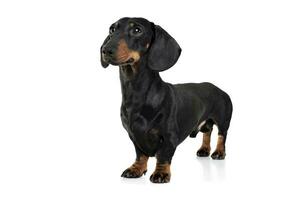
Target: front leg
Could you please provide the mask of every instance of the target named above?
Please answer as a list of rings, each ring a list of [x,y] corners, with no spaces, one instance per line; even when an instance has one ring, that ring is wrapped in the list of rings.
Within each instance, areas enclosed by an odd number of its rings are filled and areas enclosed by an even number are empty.
[[[164,144],[161,149],[157,152],[156,156],[157,160],[155,171],[153,173],[150,177],[150,181],[154,183],[168,183],[170,180],[171,176],[170,167],[172,158],[174,154],[176,148],[171,144],[169,143],[164,143]]]
[[[147,170],[147,166],[148,156],[144,155],[135,144],[136,158],[136,159],[134,163],[122,173],[121,177],[128,178],[138,178],[145,174]]]

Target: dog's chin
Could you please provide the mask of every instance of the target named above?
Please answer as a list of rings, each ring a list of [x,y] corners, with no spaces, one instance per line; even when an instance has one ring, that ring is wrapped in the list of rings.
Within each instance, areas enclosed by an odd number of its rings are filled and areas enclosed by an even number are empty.
[[[116,66],[131,66],[135,63],[133,58],[131,58],[126,61],[125,62],[121,62],[109,61],[109,64]]]

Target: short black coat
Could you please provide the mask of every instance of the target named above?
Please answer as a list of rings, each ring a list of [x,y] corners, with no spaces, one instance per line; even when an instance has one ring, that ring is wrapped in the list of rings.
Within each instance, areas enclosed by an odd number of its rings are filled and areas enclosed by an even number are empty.
[[[110,64],[121,66],[119,70],[122,95],[121,116],[122,123],[134,144],[137,154],[137,158],[142,155],[151,156],[156,156],[159,162],[170,162],[177,146],[188,136],[195,137],[198,131],[202,130],[201,122],[205,122],[217,125],[220,135],[224,135],[224,142],[225,142],[232,114],[232,104],[229,96],[222,90],[210,83],[203,83],[171,84],[163,81],[160,77],[159,72],[167,69],[173,66],[176,62],[181,53],[181,49],[178,44],[165,30],[142,18],[123,18],[111,26],[115,26],[114,33],[109,35],[102,46],[102,64],[105,68]],[[118,62],[117,58],[120,53],[119,46],[122,39],[126,44],[126,50],[129,55],[139,55],[139,59],[133,63],[133,57],[127,61]],[[135,37],[128,32],[130,23],[136,23],[143,28],[144,33],[138,37]]]

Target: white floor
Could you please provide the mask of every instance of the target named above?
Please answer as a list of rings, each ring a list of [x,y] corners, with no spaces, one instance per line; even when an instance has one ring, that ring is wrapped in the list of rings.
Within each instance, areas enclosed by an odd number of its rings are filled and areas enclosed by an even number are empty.
[[[253,199],[258,198],[274,198],[299,199],[300,195],[298,191],[300,178],[301,178],[298,146],[299,142],[286,136],[274,134],[265,130],[259,131],[254,129],[243,130],[241,124],[233,123],[227,142],[227,155],[225,160],[218,161],[207,158],[198,158],[194,155],[201,142],[200,134],[196,139],[187,138],[177,150],[172,163],[172,178],[170,183],[161,185],[150,183],[149,177],[155,166],[155,161],[153,157],[149,162],[148,171],[146,175],[138,179],[125,179],[120,177],[123,170],[130,165],[134,158],[134,148],[119,124],[110,128],[110,124],[98,123],[84,131],[79,124],[73,123],[79,129],[73,128],[56,133],[52,132],[44,136],[42,132],[34,134],[27,133],[12,134],[1,139],[7,143],[1,145],[1,199],[108,199],[123,198],[127,199],[182,198],[206,198],[215,199],[224,198],[228,199],[233,198]]]

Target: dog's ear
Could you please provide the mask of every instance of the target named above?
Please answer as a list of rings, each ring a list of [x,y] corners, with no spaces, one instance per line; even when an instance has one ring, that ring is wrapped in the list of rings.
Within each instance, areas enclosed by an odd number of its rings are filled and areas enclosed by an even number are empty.
[[[152,70],[159,71],[163,71],[168,69],[174,65],[177,61],[181,53],[181,49],[180,47],[174,38],[169,35],[164,29],[157,25],[152,24],[153,26],[154,37],[148,54],[148,62],[149,66]]]
[[[101,59],[101,64],[104,68],[108,67],[109,63],[106,62],[103,57],[102,49],[103,47],[107,42],[110,38],[110,36],[107,36],[107,37],[104,41],[100,49]]]

